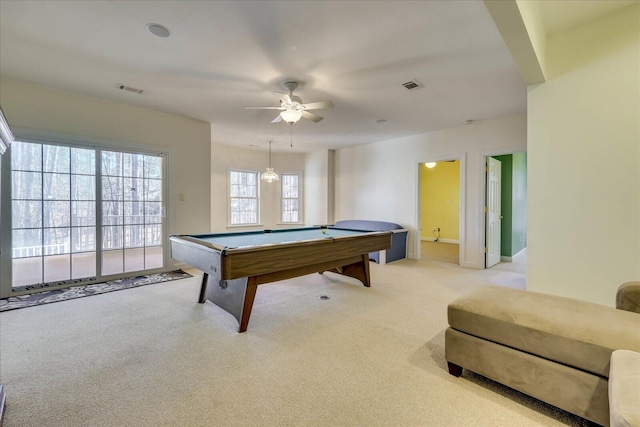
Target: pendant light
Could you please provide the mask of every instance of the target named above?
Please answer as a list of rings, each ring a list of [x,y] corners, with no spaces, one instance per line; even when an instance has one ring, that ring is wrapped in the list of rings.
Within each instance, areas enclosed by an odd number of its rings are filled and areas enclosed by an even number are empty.
[[[271,183],[275,181],[279,181],[279,176],[274,170],[271,165],[271,141],[269,141],[269,167],[267,167],[265,172],[261,174],[261,180],[268,182],[266,183]]]

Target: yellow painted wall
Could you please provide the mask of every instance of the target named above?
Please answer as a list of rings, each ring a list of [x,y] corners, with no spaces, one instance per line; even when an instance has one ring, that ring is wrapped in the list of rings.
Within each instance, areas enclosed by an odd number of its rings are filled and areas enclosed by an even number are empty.
[[[460,182],[460,163],[457,159],[455,162],[438,162],[434,168],[429,169],[424,164],[420,164],[420,221],[422,238],[434,238],[433,230],[440,227],[440,239],[459,241]]]

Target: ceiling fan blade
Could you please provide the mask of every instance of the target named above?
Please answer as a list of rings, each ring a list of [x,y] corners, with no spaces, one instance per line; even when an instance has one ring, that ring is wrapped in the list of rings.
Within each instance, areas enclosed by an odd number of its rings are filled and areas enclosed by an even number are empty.
[[[248,109],[264,109],[277,110],[281,110],[285,109],[281,107],[263,106],[246,106],[243,108]]]
[[[322,120],[324,118],[316,114],[312,113],[308,111],[304,111],[302,114],[302,118],[303,117],[317,123],[318,122]]]
[[[292,102],[292,100],[289,94],[283,94],[281,98],[281,103],[291,104]]]
[[[279,114],[275,119],[270,122],[273,123],[277,123],[282,121],[282,118]]]
[[[316,102],[305,104],[303,104],[303,107],[308,110],[313,109],[320,109],[333,108],[334,104],[330,101],[322,101],[320,102]]]

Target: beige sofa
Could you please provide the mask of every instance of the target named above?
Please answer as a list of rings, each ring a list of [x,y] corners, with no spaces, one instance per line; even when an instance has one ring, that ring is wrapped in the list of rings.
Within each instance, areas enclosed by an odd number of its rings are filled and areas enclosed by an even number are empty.
[[[634,415],[609,413],[609,387],[610,363],[613,352],[621,349],[640,353],[640,315],[633,312],[572,299],[496,286],[486,285],[475,289],[450,304],[448,308],[449,327],[445,335],[445,355],[451,375],[459,376],[465,368],[567,411],[602,425],[626,425],[620,419],[633,419]],[[623,300],[626,308],[640,307],[634,296],[640,294],[640,281],[621,285],[617,295],[618,307]],[[625,368],[618,366],[616,370],[617,381],[623,380]],[[620,408],[638,407],[631,402],[616,406]],[[629,399],[621,393],[619,399]],[[626,364],[622,358],[619,364]]]

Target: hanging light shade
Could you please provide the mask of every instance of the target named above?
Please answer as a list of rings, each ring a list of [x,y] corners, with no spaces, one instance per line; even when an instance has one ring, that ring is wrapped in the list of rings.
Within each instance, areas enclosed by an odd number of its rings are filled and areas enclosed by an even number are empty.
[[[279,175],[276,173],[271,165],[271,141],[269,141],[269,167],[267,167],[265,172],[261,174],[261,180],[268,182],[266,183],[271,183],[275,181],[279,181]]]
[[[293,109],[288,109],[281,112],[280,115],[285,122],[293,124],[300,120],[302,116],[303,112],[303,110]]]
[[[261,179],[266,182],[271,183],[275,181],[279,181],[279,175],[275,172],[273,168],[269,167],[268,167],[265,172],[261,175]]]

